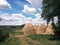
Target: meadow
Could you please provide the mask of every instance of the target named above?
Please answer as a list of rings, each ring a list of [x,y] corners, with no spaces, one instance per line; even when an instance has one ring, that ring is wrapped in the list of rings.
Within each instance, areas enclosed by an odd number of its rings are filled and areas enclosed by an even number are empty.
[[[13,26],[8,27],[8,25],[6,29],[6,27],[2,28],[0,26],[0,29],[7,30],[8,34],[9,32],[9,37],[8,37],[4,40],[0,42],[0,45],[60,45],[60,40],[49,40],[54,36],[50,35],[41,35],[37,34],[29,35],[24,35],[24,33],[22,31],[22,27],[18,26],[15,26],[11,27]],[[3,26],[2,25],[2,27],[3,27]]]

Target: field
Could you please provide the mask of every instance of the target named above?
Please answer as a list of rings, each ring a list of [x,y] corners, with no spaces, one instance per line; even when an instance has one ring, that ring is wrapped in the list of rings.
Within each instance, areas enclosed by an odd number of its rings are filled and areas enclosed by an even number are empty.
[[[9,37],[5,39],[5,41],[0,42],[0,45],[60,45],[60,41],[56,40],[49,40],[53,37],[50,35],[40,35],[36,34],[30,35],[24,35],[24,34],[21,29],[22,28],[11,28],[9,31]],[[13,30],[12,31],[12,29],[13,29]]]

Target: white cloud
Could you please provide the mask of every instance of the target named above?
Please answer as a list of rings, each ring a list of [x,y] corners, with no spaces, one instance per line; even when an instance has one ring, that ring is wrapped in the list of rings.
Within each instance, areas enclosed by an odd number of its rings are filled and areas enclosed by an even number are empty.
[[[35,8],[31,8],[26,5],[24,5],[24,9],[22,11],[28,14],[35,14],[36,13],[36,9]]]
[[[12,14],[10,15],[6,13],[7,14],[0,14],[0,18],[3,20],[0,20],[0,25],[21,25],[27,23],[32,23],[34,25],[40,25],[41,23],[45,23],[45,22],[42,18],[38,17],[37,16],[34,20],[32,17],[26,17],[22,14]],[[37,15],[38,15],[38,14],[37,13]]]
[[[3,19],[8,21],[9,20],[14,20],[12,21],[20,20],[20,21],[25,19],[26,17],[21,14],[10,14],[12,15],[6,14],[1,14],[0,17],[1,18]],[[2,17],[3,17],[4,18],[2,18]]]
[[[16,19],[21,20],[25,20],[27,18],[21,14],[12,14],[12,18],[13,17]]]
[[[22,14],[10,14],[12,15],[6,14],[0,14],[0,18],[3,20],[0,21],[0,25],[21,25],[25,23],[21,21],[25,20],[26,16],[25,18]]]
[[[25,0],[27,1],[35,8],[40,12],[40,16],[42,12],[42,11],[41,7],[42,9],[42,1],[44,0]]]
[[[35,13],[35,17],[37,17],[41,18],[41,16],[38,12],[36,15]]]
[[[42,1],[44,0],[25,0],[27,1],[36,8],[41,8],[42,6]]]
[[[58,16],[54,17],[54,23],[56,24],[58,21],[58,17],[56,17]]]
[[[36,18],[31,21],[33,21],[32,24],[35,25],[40,25],[42,23],[46,24],[46,21],[39,17]]]
[[[32,22],[32,18],[30,17],[26,19],[25,18],[25,23],[31,23]]]
[[[5,0],[0,0],[0,9],[4,9],[11,8],[11,5]]]
[[[25,22],[26,23],[30,23],[34,25],[38,25],[37,26],[43,23],[46,25],[46,21],[39,17],[34,18],[34,19],[30,17],[26,19]]]

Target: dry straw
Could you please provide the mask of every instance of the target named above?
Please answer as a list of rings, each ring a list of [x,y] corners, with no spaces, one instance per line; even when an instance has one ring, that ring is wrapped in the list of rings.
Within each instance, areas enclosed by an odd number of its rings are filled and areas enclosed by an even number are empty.
[[[53,29],[54,30],[51,24],[49,24],[46,30],[45,34],[54,35]]]
[[[36,34],[44,34],[46,31],[46,25],[45,24],[41,24],[37,29]]]
[[[24,28],[21,30],[25,33],[23,34],[46,34],[53,35],[54,34],[52,25],[50,24],[49,23],[48,27],[44,24],[40,24],[40,26],[36,27],[38,26],[34,26],[30,23],[26,23],[28,24],[25,24]]]
[[[24,28],[21,30],[25,33],[23,34],[35,34],[34,26],[32,24],[28,23],[26,24],[25,24]]]

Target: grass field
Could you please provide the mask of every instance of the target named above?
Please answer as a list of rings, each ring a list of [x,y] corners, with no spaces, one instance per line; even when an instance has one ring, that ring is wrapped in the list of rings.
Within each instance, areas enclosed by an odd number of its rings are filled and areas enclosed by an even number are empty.
[[[9,35],[9,36],[5,41],[1,42],[0,41],[0,45],[60,45],[60,41],[54,40],[52,41],[49,39],[53,37],[50,35],[36,35],[38,34],[30,35],[24,35],[22,31],[20,30],[16,30],[12,31]]]

